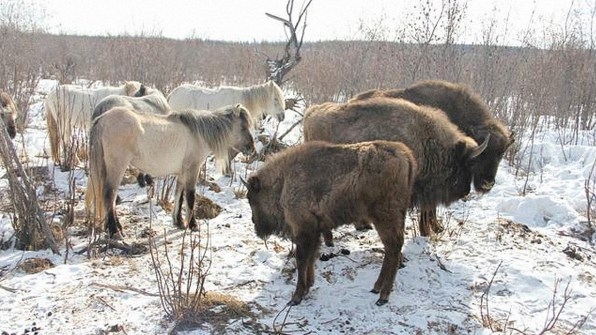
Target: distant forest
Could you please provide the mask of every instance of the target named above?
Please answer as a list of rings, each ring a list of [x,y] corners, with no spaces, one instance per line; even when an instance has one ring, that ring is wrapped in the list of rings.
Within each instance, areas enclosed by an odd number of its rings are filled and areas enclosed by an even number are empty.
[[[547,36],[540,47],[533,46],[534,37],[529,34],[521,47],[502,46],[498,42],[500,35],[487,31],[482,42],[475,45],[458,45],[452,31],[461,29],[461,17],[449,17],[431,36],[423,24],[411,25],[407,34],[409,38],[386,40],[383,26],[363,27],[362,39],[355,41],[304,42],[300,50],[301,60],[284,78],[282,87],[290,97],[301,96],[306,105],[328,101],[344,101],[359,92],[370,89],[403,87],[425,79],[439,79],[467,83],[489,103],[494,113],[518,133],[534,129],[546,121],[536,116],[552,116],[548,125],[574,130],[566,138],[570,141],[576,140],[574,132],[594,128],[596,105],[596,68],[595,45],[593,37],[575,29]],[[11,24],[0,20],[0,89],[12,93],[22,108],[27,104],[37,81],[41,78],[53,78],[64,84],[80,79],[116,84],[126,80],[137,80],[157,88],[166,94],[183,82],[200,83],[207,86],[228,85],[246,86],[264,82],[268,75],[266,60],[279,58],[284,52],[284,43],[247,43],[214,41],[199,39],[178,40],[157,36],[105,36],[101,37],[53,35],[27,24]]]

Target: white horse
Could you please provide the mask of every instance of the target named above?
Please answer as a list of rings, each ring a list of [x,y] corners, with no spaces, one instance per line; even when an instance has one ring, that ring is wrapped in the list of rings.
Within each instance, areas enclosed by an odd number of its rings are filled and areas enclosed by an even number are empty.
[[[134,81],[130,81],[118,87],[113,87],[87,88],[75,85],[58,85],[55,90],[49,93],[45,100],[45,111],[51,150],[51,154],[54,162],[59,164],[65,170],[69,170],[76,160],[76,157],[67,157],[76,151],[73,148],[72,137],[77,129],[82,130],[86,134],[90,126],[92,112],[96,104],[103,98],[112,94],[132,96],[140,89],[141,83]]]
[[[173,222],[178,227],[196,229],[193,207],[195,198],[195,189],[200,168],[207,156],[212,152],[221,166],[225,166],[228,158],[227,153],[229,148],[233,147],[246,154],[254,153],[254,143],[251,133],[252,121],[246,109],[238,103],[234,106],[227,106],[215,111],[188,110],[162,115],[138,112],[126,107],[115,107],[93,120],[89,138],[89,176],[86,195],[86,206],[89,214],[94,207],[96,219],[105,219],[110,238],[122,235],[122,229],[114,209],[117,190],[127,167],[132,165],[155,176],[177,175],[177,182]],[[187,225],[183,222],[181,212],[184,197],[186,199]]]
[[[267,115],[275,116],[279,121],[283,121],[285,108],[285,100],[283,92],[278,85],[271,80],[263,84],[246,87],[242,87],[222,86],[214,89],[188,84],[184,84],[175,88],[168,96],[168,101],[171,107],[175,110],[179,110],[188,108],[206,110],[213,110],[223,106],[240,103],[247,108],[253,119],[255,127],[262,118]]]

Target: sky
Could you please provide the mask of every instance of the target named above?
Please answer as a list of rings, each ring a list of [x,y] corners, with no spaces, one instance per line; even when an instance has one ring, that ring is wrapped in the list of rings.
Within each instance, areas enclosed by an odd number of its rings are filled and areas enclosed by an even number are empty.
[[[369,292],[380,270],[383,256],[382,246],[376,231],[357,232],[351,224],[334,230],[335,248],[322,247],[321,252],[339,254],[343,248],[351,253],[316,263],[314,285],[300,305],[286,309],[296,283],[293,258],[289,257],[291,242],[272,236],[265,243],[255,235],[248,201],[234,193],[242,188],[241,180],[218,175],[212,161],[207,159],[207,173],[222,190],[217,193],[201,185],[196,190],[222,207],[223,211],[215,219],[200,222],[202,232],[209,228],[210,265],[204,289],[247,303],[254,316],[231,320],[227,325],[225,334],[273,333],[273,327],[285,334],[455,334],[488,335],[494,333],[482,324],[482,311],[492,319],[493,329],[506,324],[509,333],[539,334],[550,317],[549,303],[561,310],[560,319],[555,325],[556,334],[567,334],[573,324],[587,317],[586,323],[578,334],[592,334],[596,326],[596,267],[594,245],[576,236],[587,228],[585,183],[596,158],[594,130],[578,131],[579,142],[560,139],[573,134],[573,129],[550,130],[540,128],[531,142],[526,134],[516,134],[516,141],[522,145],[517,157],[529,174],[518,173],[506,160],[501,162],[493,190],[481,196],[472,192],[466,201],[459,201],[438,211],[446,231],[435,240],[413,235],[411,213],[407,217],[404,253],[408,260],[398,272],[388,303],[382,307],[374,306],[377,296]],[[87,247],[89,239],[84,232],[84,192],[87,181],[83,167],[64,173],[42,154],[49,151],[43,108],[43,95],[54,88],[56,81],[42,80],[28,113],[30,122],[23,134],[15,139],[15,147],[27,160],[28,166],[48,166],[49,172],[43,187],[38,187],[38,198],[49,201],[48,208],[54,209],[53,201],[67,202],[70,186],[74,180],[76,224],[69,228],[71,250],[67,254],[61,242],[61,255],[53,255],[50,250],[28,251],[0,248],[0,332],[23,334],[34,326],[42,329],[39,334],[169,334],[175,322],[164,317],[150,254],[127,256],[116,250],[101,252],[94,257],[76,253]],[[170,214],[147,198],[147,190],[139,188],[135,182],[118,188],[123,201],[116,209],[124,229],[127,243],[146,243],[143,233],[149,229],[156,233],[157,253],[164,258],[163,235],[166,231],[172,265],[177,268],[182,244],[182,231],[172,226]],[[25,259],[49,259],[54,266],[33,275],[18,267]],[[11,215],[0,211],[0,241],[6,241],[12,234]],[[237,176],[245,176],[257,170],[263,162],[245,164],[237,160],[233,165]],[[286,117],[279,127],[280,134],[301,118],[292,111],[286,111]],[[302,127],[295,127],[284,139],[290,146],[300,143]],[[186,335],[214,334],[206,324],[202,330],[181,332]],[[8,182],[0,166],[0,191],[7,192]],[[269,121],[264,124],[265,133],[276,132],[277,121]],[[61,212],[47,212],[58,223],[62,218]],[[484,292],[488,307],[482,310]],[[525,185],[528,191],[525,196],[520,191]],[[567,284],[567,302],[563,304]]]
[[[47,7],[49,25],[52,32],[59,32],[94,35],[111,34],[159,34],[166,37],[179,38],[199,37],[205,39],[244,41],[273,41],[286,40],[281,23],[265,16],[266,12],[286,18],[285,6],[287,1],[281,0],[129,0],[125,1],[117,0],[33,0]],[[309,7],[305,40],[320,40],[351,39],[358,35],[360,23],[370,26],[380,21],[390,30],[403,24],[413,16],[421,1],[417,0],[314,0]],[[467,0],[468,16],[463,29],[467,42],[479,38],[482,25],[492,17],[501,17],[503,28],[510,28],[512,43],[516,40],[517,32],[526,28],[534,11],[534,23],[539,24],[552,20],[561,27],[571,4],[577,9],[585,8],[590,0]],[[303,4],[302,0],[296,0],[295,16]],[[431,0],[438,8],[440,0]]]

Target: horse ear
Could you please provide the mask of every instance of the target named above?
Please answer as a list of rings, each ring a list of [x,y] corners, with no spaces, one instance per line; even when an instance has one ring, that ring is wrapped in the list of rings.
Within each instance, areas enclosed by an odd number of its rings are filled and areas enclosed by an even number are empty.
[[[243,109],[243,108],[242,104],[239,103],[235,105],[233,109],[234,113],[235,116],[238,117],[240,116]]]

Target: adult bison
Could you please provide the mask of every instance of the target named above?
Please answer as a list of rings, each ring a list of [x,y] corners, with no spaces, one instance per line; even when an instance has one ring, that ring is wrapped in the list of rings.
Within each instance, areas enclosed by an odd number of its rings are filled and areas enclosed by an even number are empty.
[[[421,235],[428,236],[433,233],[433,223],[423,213],[435,211],[436,206],[440,204],[447,205],[466,196],[470,191],[472,180],[476,183],[480,180],[476,175],[482,172],[477,169],[478,158],[487,146],[488,138],[480,145],[473,139],[461,133],[442,111],[429,107],[416,105],[406,100],[377,97],[343,104],[329,103],[311,106],[305,113],[303,124],[305,142],[319,140],[335,143],[353,143],[376,140],[400,141],[411,148],[420,168],[414,187],[413,204],[419,206],[421,214],[419,225]]]
[[[360,93],[350,100],[351,102],[376,97],[385,97],[405,99],[419,105],[426,105],[442,110],[461,131],[479,143],[483,142],[490,136],[488,144],[485,150],[475,161],[473,169],[475,188],[477,192],[485,193],[491,190],[494,185],[498,166],[505,152],[514,141],[513,133],[503,124],[491,114],[487,105],[478,94],[473,91],[468,85],[438,80],[430,80],[417,83],[412,86],[402,89],[378,90],[372,90]],[[433,224],[435,232],[441,229],[436,218],[435,210],[423,213]]]
[[[381,270],[371,292],[380,294],[376,304],[380,306],[387,302],[401,258],[401,251],[404,241],[404,224],[406,212],[410,205],[412,188],[417,170],[416,162],[410,149],[399,142],[377,141],[343,145],[314,141],[290,148],[273,156],[257,172],[250,176],[246,184],[248,192],[247,196],[252,212],[252,218],[257,236],[266,239],[272,234],[291,238],[296,245],[296,257],[298,272],[296,289],[288,305],[298,305],[314,282],[314,265],[320,242],[319,235],[345,223],[361,219],[371,220],[385,248],[385,254]]]

